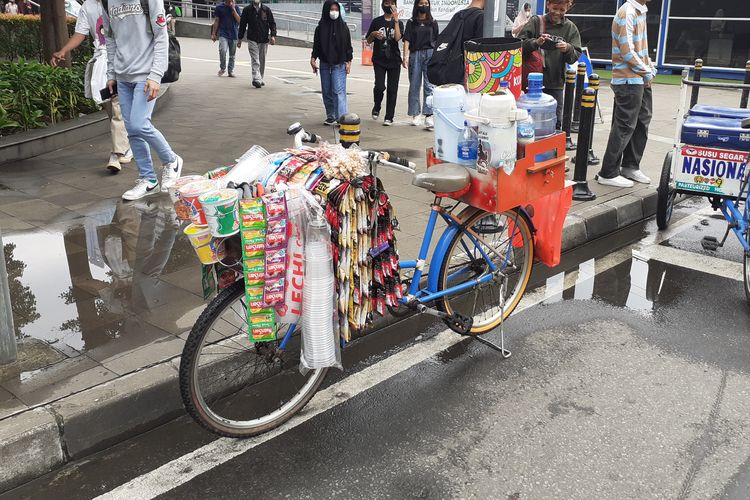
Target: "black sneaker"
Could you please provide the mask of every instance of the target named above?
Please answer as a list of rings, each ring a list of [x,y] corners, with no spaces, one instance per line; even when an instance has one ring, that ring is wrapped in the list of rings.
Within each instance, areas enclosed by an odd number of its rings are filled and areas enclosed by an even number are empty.
[[[327,126],[331,126],[335,124],[336,122],[335,120],[331,118],[327,118],[323,123],[323,125]]]
[[[261,88],[261,82],[257,81],[253,81],[252,84],[255,88]]]
[[[379,116],[379,110],[372,109],[372,118],[373,120],[377,120]]]

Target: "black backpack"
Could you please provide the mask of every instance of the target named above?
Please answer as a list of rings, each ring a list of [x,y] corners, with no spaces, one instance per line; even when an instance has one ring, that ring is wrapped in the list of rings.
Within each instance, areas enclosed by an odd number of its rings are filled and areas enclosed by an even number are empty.
[[[169,34],[168,51],[168,67],[161,80],[161,83],[171,83],[175,82],[179,79],[179,75],[181,71],[181,47],[176,36]],[[150,13],[148,0],[140,0],[140,4],[143,12],[149,20],[149,28],[152,29],[150,21]],[[109,16],[108,0],[102,0],[103,7]]]
[[[435,49],[427,68],[428,80],[435,85],[442,85],[451,83],[458,84],[464,84],[465,74],[463,36],[465,23],[472,19],[472,15],[483,12],[477,8],[472,11],[466,10],[456,13],[442,32],[438,35]]]

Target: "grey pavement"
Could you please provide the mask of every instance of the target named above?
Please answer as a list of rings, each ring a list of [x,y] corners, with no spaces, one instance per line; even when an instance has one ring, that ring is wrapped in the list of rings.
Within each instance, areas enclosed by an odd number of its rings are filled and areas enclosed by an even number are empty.
[[[180,412],[175,376],[184,339],[205,304],[201,296],[199,264],[174,217],[166,194],[124,204],[118,197],[135,182],[135,165],[127,165],[121,174],[112,177],[104,168],[109,144],[107,135],[28,160],[0,165],[0,219],[11,281],[20,360],[0,369],[0,451],[27,450],[18,455],[16,468],[0,471],[0,491],[168,419]],[[252,88],[249,61],[244,46],[238,53],[237,79],[217,78],[218,46],[206,40],[182,38],[183,71],[179,82],[171,87],[169,105],[153,120],[185,161],[184,174],[201,173],[231,163],[255,143],[275,152],[291,145],[285,127],[296,120],[332,141],[333,131],[322,126],[324,115],[318,78],[311,73],[308,49],[276,46],[269,48],[265,88]],[[598,200],[574,205],[566,222],[564,249],[569,249],[653,215],[656,184],[623,190],[589,183]],[[362,116],[362,144],[414,159],[424,170],[424,150],[431,145],[432,133],[407,125],[407,74],[402,72],[395,126],[389,128],[369,118],[372,101],[372,68],[355,64],[348,81],[349,108]],[[400,173],[380,172],[401,221],[400,251],[403,257],[416,255],[432,195],[410,185],[410,180]],[[678,87],[656,86],[652,135],[642,167],[655,183],[674,131]],[[611,117],[611,93],[605,84],[600,95],[605,124],[596,126],[594,150],[602,157]],[[55,450],[47,461],[38,461],[42,448],[27,445],[29,435]],[[705,96],[705,102],[724,103],[740,99],[716,91]]]

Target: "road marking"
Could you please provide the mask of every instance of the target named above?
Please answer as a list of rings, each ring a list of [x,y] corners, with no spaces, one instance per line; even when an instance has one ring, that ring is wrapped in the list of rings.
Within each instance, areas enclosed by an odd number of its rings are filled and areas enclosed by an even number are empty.
[[[660,246],[651,246],[641,250],[632,252],[634,255],[645,260],[654,260],[666,263],[675,266],[702,272],[738,281],[743,281],[743,265],[737,262],[727,260],[711,256],[691,252],[670,247]]]

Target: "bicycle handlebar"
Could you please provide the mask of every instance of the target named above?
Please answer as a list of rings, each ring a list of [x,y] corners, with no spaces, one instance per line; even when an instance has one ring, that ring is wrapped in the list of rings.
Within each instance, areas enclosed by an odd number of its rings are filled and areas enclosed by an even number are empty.
[[[373,160],[379,165],[405,173],[414,174],[416,170],[416,164],[407,160],[391,154],[387,152],[361,151],[360,154],[366,160]],[[287,135],[293,135],[295,148],[300,149],[304,148],[303,143],[317,143],[320,137],[313,133],[307,133],[299,122],[295,122],[287,128]]]

